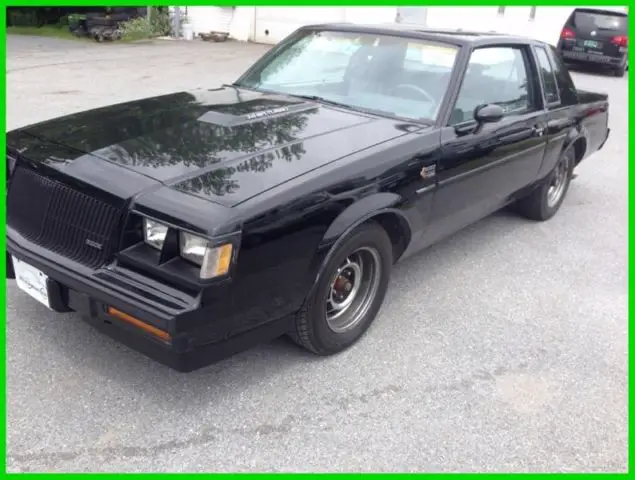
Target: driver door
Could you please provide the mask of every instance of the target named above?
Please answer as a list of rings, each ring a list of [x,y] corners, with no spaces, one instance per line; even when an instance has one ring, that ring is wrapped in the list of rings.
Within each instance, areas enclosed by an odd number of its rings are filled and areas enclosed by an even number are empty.
[[[441,156],[437,168],[437,179],[438,185],[430,217],[429,230],[434,237],[428,239],[428,244],[454,232],[492,213],[504,205],[512,194],[526,186],[536,179],[546,149],[546,118],[540,93],[530,81],[534,67],[528,50],[523,47],[502,45],[478,48],[473,51],[466,72],[447,125],[441,132]],[[505,116],[496,123],[477,125],[473,117],[474,110],[477,106],[494,102],[504,108]]]

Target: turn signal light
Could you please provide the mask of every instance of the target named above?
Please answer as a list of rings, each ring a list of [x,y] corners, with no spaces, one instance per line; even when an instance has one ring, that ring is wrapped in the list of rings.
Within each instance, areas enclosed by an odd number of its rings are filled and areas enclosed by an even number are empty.
[[[565,27],[565,28],[562,29],[561,34],[561,38],[570,39],[575,38],[575,34],[573,30],[570,29]]]
[[[628,37],[625,35],[617,35],[619,36],[615,36],[611,39],[611,43],[621,47],[626,47],[628,43]]]
[[[108,307],[108,314],[140,329],[166,342],[171,342],[172,338],[170,334],[130,315],[112,307]]]

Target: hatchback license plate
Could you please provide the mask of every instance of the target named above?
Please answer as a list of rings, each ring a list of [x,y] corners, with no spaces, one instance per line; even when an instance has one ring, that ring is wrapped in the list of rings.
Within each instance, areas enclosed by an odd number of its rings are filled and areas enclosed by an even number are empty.
[[[585,40],[584,42],[584,46],[590,48],[596,48],[598,47],[598,43],[597,41],[589,40]]]
[[[12,257],[15,275],[16,285],[23,291],[44,305],[48,308],[51,308],[49,300],[47,284],[48,276],[36,268],[14,257]]]

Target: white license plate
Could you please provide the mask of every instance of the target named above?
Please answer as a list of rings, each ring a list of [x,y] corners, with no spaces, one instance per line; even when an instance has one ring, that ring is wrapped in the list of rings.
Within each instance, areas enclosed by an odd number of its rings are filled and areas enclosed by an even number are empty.
[[[48,295],[47,282],[47,275],[34,267],[12,256],[16,283],[19,288],[47,307],[51,309]]]

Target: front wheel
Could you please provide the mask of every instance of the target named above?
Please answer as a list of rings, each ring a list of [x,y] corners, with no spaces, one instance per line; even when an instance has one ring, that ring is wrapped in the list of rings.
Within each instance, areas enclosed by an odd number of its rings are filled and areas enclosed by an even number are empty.
[[[368,223],[359,227],[346,238],[327,262],[315,288],[296,317],[295,328],[288,335],[298,344],[318,355],[329,355],[337,353],[347,348],[356,342],[372,324],[383,302],[389,281],[392,264],[392,244],[385,230],[377,223]]]
[[[567,193],[572,176],[575,163],[575,153],[573,148],[568,148],[561,155],[557,162],[555,167],[550,174],[540,186],[534,190],[526,197],[519,200],[516,204],[516,210],[522,215],[530,219],[538,221],[545,221],[552,217],[559,209]]]

